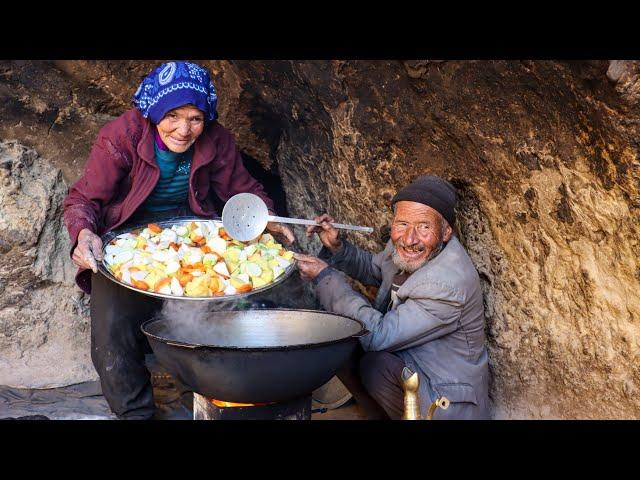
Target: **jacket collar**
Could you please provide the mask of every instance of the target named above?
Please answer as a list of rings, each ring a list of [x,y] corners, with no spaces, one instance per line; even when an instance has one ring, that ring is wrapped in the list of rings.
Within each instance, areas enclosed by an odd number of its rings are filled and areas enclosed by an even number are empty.
[[[147,119],[143,119],[143,130],[141,138],[137,146],[137,152],[140,157],[148,163],[156,167],[154,143],[155,142],[154,135],[154,125]]]

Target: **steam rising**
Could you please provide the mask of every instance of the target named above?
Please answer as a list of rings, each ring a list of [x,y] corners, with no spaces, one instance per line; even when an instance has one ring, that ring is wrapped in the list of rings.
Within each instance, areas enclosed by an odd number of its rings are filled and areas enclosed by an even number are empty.
[[[242,310],[242,300],[218,302],[188,302],[177,300],[165,300],[162,309],[156,318],[170,321],[171,330],[158,332],[159,335],[170,339],[193,344],[211,344],[223,346],[234,346],[231,333],[216,327],[216,322],[210,317],[211,312]]]
[[[308,344],[329,341],[356,333],[360,327],[351,321],[342,322],[326,315],[309,312],[279,312],[275,319],[269,310],[250,313],[257,308],[296,308],[313,309],[315,304],[311,303],[297,274],[266,294],[262,293],[254,298],[244,297],[234,301],[204,301],[192,302],[181,300],[166,300],[156,319],[165,320],[160,324],[153,324],[149,332],[166,339],[191,344],[243,348],[275,347]],[[214,312],[229,312],[215,316]]]

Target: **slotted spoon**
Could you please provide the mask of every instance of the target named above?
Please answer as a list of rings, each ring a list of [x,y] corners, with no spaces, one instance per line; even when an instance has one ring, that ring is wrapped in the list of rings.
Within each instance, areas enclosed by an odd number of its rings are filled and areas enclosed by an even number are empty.
[[[222,220],[225,231],[234,239],[242,241],[248,241],[257,238],[260,234],[264,232],[268,222],[276,222],[292,224],[310,225],[319,226],[320,224],[312,220],[283,217],[269,215],[268,208],[262,199],[256,195],[249,193],[240,193],[230,198],[226,203],[222,212]],[[373,228],[369,227],[335,223],[330,224],[336,228],[359,231],[367,233],[373,233]]]

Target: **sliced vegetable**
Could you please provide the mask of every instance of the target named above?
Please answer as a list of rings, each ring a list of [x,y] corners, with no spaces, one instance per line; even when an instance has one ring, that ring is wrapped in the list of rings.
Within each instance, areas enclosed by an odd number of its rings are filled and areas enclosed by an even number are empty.
[[[158,234],[162,232],[162,228],[157,225],[152,223],[148,225],[148,229],[151,230],[149,231],[155,234]]]
[[[293,252],[288,251],[275,241],[272,235],[266,233],[250,242],[242,242],[232,239],[218,223],[194,220],[187,225],[174,225],[164,229],[153,222],[139,232],[131,232],[119,235],[105,247],[105,263],[116,278],[138,289],[176,296],[209,296],[230,295],[249,292],[255,289],[265,287],[283,274],[293,261]]]

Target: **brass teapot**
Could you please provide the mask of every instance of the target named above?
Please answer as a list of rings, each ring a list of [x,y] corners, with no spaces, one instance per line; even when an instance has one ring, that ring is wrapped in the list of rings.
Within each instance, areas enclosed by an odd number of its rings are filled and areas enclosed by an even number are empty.
[[[419,420],[423,419],[421,415],[418,392],[419,384],[418,372],[413,372],[408,367],[404,367],[402,373],[402,377],[404,393],[404,412],[402,418],[404,420]],[[431,404],[427,413],[426,420],[432,420],[435,410],[438,408],[445,410],[449,407],[450,401],[444,396],[437,399]]]

